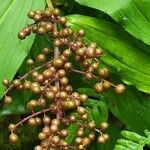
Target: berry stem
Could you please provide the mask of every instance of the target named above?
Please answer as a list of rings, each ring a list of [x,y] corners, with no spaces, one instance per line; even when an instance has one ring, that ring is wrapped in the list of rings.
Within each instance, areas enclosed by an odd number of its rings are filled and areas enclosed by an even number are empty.
[[[43,114],[50,111],[52,109],[48,108],[43,110],[42,110],[38,112],[34,113],[31,115],[30,115],[27,117],[23,119],[15,125],[15,129],[16,128],[20,125],[21,125],[29,119],[36,116],[40,114]]]
[[[84,75],[86,74],[86,72],[79,70],[76,69],[72,69],[73,72],[78,73]],[[94,75],[93,76],[94,78],[99,80],[99,78],[101,82],[106,81],[108,80],[102,79],[101,80],[98,76]],[[116,87],[116,85],[112,83],[109,83],[114,87]]]
[[[60,119],[62,117],[62,113],[60,109],[60,101],[56,96],[55,102],[56,100],[57,112],[57,119]],[[56,46],[54,46],[54,59],[59,57],[60,53],[59,48]],[[55,85],[59,90],[60,86],[59,82],[57,79],[55,82]],[[57,26],[56,22],[55,24],[54,22],[54,32],[57,32],[58,31]]]
[[[49,61],[33,69],[18,79],[21,81],[23,80],[35,71],[36,71],[50,64],[52,61]],[[12,83],[6,91],[5,91],[4,95],[5,95],[14,88],[14,86]]]

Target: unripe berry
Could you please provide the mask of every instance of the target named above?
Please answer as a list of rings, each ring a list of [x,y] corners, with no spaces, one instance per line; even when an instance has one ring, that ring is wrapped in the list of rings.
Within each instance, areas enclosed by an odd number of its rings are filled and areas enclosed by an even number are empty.
[[[55,39],[54,41],[54,45],[57,47],[58,47],[62,44],[60,40],[59,39]]]
[[[18,34],[18,38],[22,40],[26,38],[26,32],[24,31],[20,31]]]
[[[59,21],[62,25],[65,25],[67,21],[66,17],[61,17],[60,16]]]
[[[37,117],[35,119],[37,125],[40,125],[42,121],[41,122],[41,118]]]
[[[53,15],[57,17],[58,16],[60,15],[60,10],[57,8],[56,7],[53,11]]]
[[[67,62],[64,64],[64,68],[68,70],[71,70],[72,68],[72,63],[71,62]]]
[[[56,86],[52,86],[51,89],[55,94],[59,92],[59,88]]]
[[[81,28],[78,32],[78,34],[81,38],[82,37],[85,35],[85,31],[82,29]]]
[[[87,112],[86,114],[82,115],[81,118],[83,120],[87,120],[88,118]]]
[[[40,140],[44,140],[48,137],[47,136],[45,133],[41,132],[42,133],[39,133],[38,137]]]
[[[77,55],[81,56],[81,57],[85,55],[85,51],[86,52],[84,48],[81,48],[77,50],[76,53]]]
[[[92,130],[96,128],[96,126],[95,121],[92,121],[88,123],[88,128]]]
[[[36,150],[43,150],[42,146],[38,145],[33,149]]]
[[[88,136],[91,141],[93,141],[95,138],[95,134],[94,133],[90,133],[89,136]]]
[[[92,62],[91,59],[87,59],[83,61],[83,66],[85,67],[89,67],[90,66]]]
[[[56,119],[53,119],[51,123],[52,124],[56,125],[57,126],[61,125],[60,124],[60,120]]]
[[[32,75],[32,79],[33,77],[34,79],[39,75],[38,71],[33,71]]]
[[[40,74],[36,77],[36,81],[40,83],[44,82],[44,78],[42,74]]]
[[[50,135],[50,133],[51,135],[49,126],[45,126],[42,130],[42,134],[43,133],[47,135]]]
[[[42,62],[46,60],[46,58],[44,54],[40,54],[37,56],[37,60],[40,62]]]
[[[13,79],[13,84],[15,87],[19,87],[21,85],[21,81],[19,79],[15,79],[14,81]]]
[[[46,97],[50,100],[54,100],[55,96],[55,93],[53,91],[49,91],[46,93]]]
[[[25,81],[23,85],[23,87],[25,90],[29,90],[31,87],[31,81]]]
[[[89,72],[85,74],[85,78],[88,80],[94,79],[93,78],[93,74]]]
[[[53,133],[56,133],[58,130],[58,126],[54,124],[53,123],[50,127],[50,131]]]
[[[48,18],[51,17],[52,13],[53,12],[51,8],[46,8],[46,9],[43,14],[43,16]]]
[[[11,99],[13,98],[9,96],[5,96],[4,101],[5,104],[11,104],[13,100]]]
[[[45,99],[41,98],[39,99],[38,100],[38,105],[42,107],[45,107],[46,103]]]
[[[81,107],[79,107],[78,106],[77,111],[80,115],[84,115],[86,113],[85,108]]]
[[[88,96],[85,94],[81,94],[80,97],[80,101],[82,102],[86,102],[88,100]]]
[[[94,90],[98,93],[104,92],[103,91],[104,89],[102,83],[96,83],[94,86]]]
[[[62,77],[64,78],[60,78],[60,82],[62,86],[63,86],[67,85],[69,81],[67,77]]]
[[[85,147],[83,145],[79,145],[78,148],[80,150],[85,150]]]
[[[76,117],[73,115],[72,114],[69,118],[70,122],[75,123],[76,121]]]
[[[106,142],[105,138],[101,135],[101,136],[98,137],[97,142],[101,144],[107,143]]]
[[[84,132],[83,128],[79,128],[77,132],[77,136],[79,137],[83,137],[84,133]]]
[[[43,123],[46,125],[49,125],[51,122],[51,118],[50,117],[45,115],[43,119]]]
[[[48,69],[46,69],[42,74],[44,78],[44,79],[48,79],[53,77],[54,73]]]
[[[72,53],[73,52],[69,49],[67,49],[63,51],[63,55],[66,57],[70,57]]]
[[[56,68],[53,66],[51,66],[47,69],[50,70],[52,73],[53,71],[53,75],[56,71]]]
[[[106,122],[102,122],[100,125],[100,129],[102,130],[106,130],[109,126],[110,125]]]
[[[107,134],[103,134],[103,138],[104,136],[106,143],[110,138],[111,137]]]
[[[37,86],[35,87],[31,87],[31,91],[35,94],[40,94],[41,90],[39,85],[39,87]]]
[[[16,127],[15,124],[10,124],[8,127],[8,128],[10,132],[14,131]]]
[[[93,58],[94,56],[94,48],[90,47],[88,47],[86,51],[86,54],[88,58]]]
[[[11,133],[9,137],[9,142],[12,144],[16,144],[16,143],[18,140],[18,136],[16,134],[12,133]]]
[[[68,96],[68,95],[65,91],[61,91],[59,94],[60,99],[65,100]]]
[[[97,44],[93,42],[91,44],[90,42],[90,47],[94,48],[95,50],[97,46]]]
[[[60,131],[60,135],[65,138],[68,136],[68,131],[65,129],[64,129]]]
[[[35,22],[37,22],[41,21],[42,17],[40,14],[35,14],[33,18]]]
[[[5,78],[2,82],[4,86],[8,86],[9,85],[9,81],[6,79]]]
[[[27,15],[29,18],[33,19],[34,18],[35,12],[33,11],[29,11]]]
[[[125,90],[125,86],[122,84],[120,84],[116,86],[115,89],[116,93],[118,94],[122,94]]]
[[[59,68],[61,68],[63,66],[64,62],[63,63],[62,59],[58,58],[56,58],[52,61],[54,62],[52,63],[54,67]]]
[[[103,77],[107,77],[109,73],[108,69],[106,68],[102,68],[104,69],[100,69],[98,72],[98,74],[100,78]]]
[[[105,80],[103,83],[103,86],[105,89],[109,89],[111,87],[111,83],[110,82]]]
[[[65,76],[66,76],[66,74],[65,70],[61,69],[57,72],[59,78],[61,78]]]
[[[53,30],[53,25],[51,23],[47,23],[45,26],[46,33],[47,32],[49,32]]]
[[[79,137],[78,137],[75,139],[75,143],[78,145],[82,143],[83,139]]]
[[[36,125],[36,121],[35,118],[31,117],[30,119],[29,117],[28,124],[31,126],[35,126]]]
[[[88,137],[83,138],[83,141],[82,142],[84,147],[88,147],[89,146],[91,141],[90,140]]]
[[[35,26],[32,26],[32,31],[33,33],[37,33],[38,26],[37,25],[33,25]]]
[[[99,48],[96,48],[95,53],[96,57],[99,57],[103,55],[103,51]]]
[[[45,47],[46,48],[43,48],[42,52],[44,52],[42,53],[46,55],[49,54],[51,52],[50,48]]]
[[[60,142],[60,140],[59,136],[53,136],[52,138],[52,142],[55,146],[56,145]]]
[[[66,85],[64,88],[65,91],[69,94],[73,91],[72,87],[70,85]]]
[[[39,103],[35,100],[30,100],[27,104],[27,108],[30,109],[34,109],[38,104]]]
[[[46,33],[46,31],[44,27],[40,27],[37,29],[37,33],[40,35],[45,35]]]

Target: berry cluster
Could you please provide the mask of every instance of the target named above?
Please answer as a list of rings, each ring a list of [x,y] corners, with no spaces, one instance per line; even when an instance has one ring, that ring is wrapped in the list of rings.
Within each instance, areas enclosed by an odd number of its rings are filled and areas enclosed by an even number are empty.
[[[88,116],[88,111],[81,105],[88,100],[88,95],[73,91],[73,87],[69,85],[69,81],[67,76],[71,73],[78,73],[83,75],[88,80],[96,80],[97,82],[94,86],[94,90],[98,93],[100,93],[107,89],[114,87],[116,92],[119,94],[123,93],[125,89],[124,85],[120,84],[116,86],[110,82],[106,80],[109,73],[108,68],[103,68],[99,69],[99,62],[97,58],[102,57],[103,51],[94,43],[86,44],[82,41],[85,34],[85,31],[81,29],[76,33],[66,24],[67,20],[65,17],[60,17],[60,13],[59,9],[53,9],[48,8],[43,11],[31,11],[28,13],[28,17],[34,20],[34,23],[23,29],[18,35],[21,40],[26,38],[32,32],[41,35],[49,34],[53,40],[53,48],[43,48],[42,53],[38,55],[36,60],[30,59],[27,60],[27,65],[33,67],[28,73],[21,77],[12,81],[12,83],[5,79],[4,78],[3,83],[7,88],[5,94],[4,103],[9,104],[13,102],[9,92],[13,89],[20,90],[26,90],[32,92],[37,98],[30,100],[27,104],[27,109],[33,113],[16,124],[9,124],[9,130],[11,133],[9,139],[11,144],[15,144],[18,139],[16,128],[26,122],[31,126],[41,125],[42,127],[41,131],[38,136],[41,143],[34,148],[36,150],[49,150],[50,148],[66,150],[70,149],[81,150],[87,149],[90,144],[96,137],[98,135],[97,141],[100,143],[104,143],[109,140],[109,135],[105,131],[108,127],[108,123],[103,122],[97,127],[94,120],[90,120]],[[68,143],[66,139],[68,135],[67,127],[73,124],[79,127],[77,128],[76,137],[73,143]],[[77,70],[73,65],[71,61],[72,55],[79,64],[82,70]],[[52,60],[48,60],[50,52],[54,52],[54,57]],[[35,67],[35,62],[41,62],[39,66]]]

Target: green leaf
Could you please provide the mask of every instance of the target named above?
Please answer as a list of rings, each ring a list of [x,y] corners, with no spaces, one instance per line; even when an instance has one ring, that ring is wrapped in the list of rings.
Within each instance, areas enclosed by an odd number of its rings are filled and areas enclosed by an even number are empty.
[[[13,99],[13,101],[11,105],[5,104],[1,107],[0,108],[0,118],[5,116],[12,115],[19,115],[27,113],[27,111],[26,107],[27,101],[29,101],[31,99],[32,95],[30,93],[26,92],[21,92],[15,91],[15,93],[14,91],[12,95],[11,95]]]
[[[150,35],[149,37],[150,29],[150,17],[149,13],[150,5],[150,1],[148,0],[122,0],[91,0],[75,0],[79,3],[85,6],[91,7],[102,11],[108,14],[109,15],[116,21],[131,34],[142,41],[149,45],[150,45]]]
[[[0,25],[0,52],[0,82],[5,78],[9,80],[13,80],[12,79],[20,66],[27,55],[30,49],[33,42],[35,36],[33,35],[32,35],[25,40],[22,41],[17,38],[18,32],[24,28],[27,24],[32,22],[27,18],[27,12],[31,10],[42,9],[45,7],[45,0],[41,0],[38,2],[35,0],[28,0],[24,1],[16,0],[10,0],[4,1],[0,0],[0,18],[1,16]],[[3,96],[4,88],[1,83],[0,86],[0,98]]]
[[[124,82],[135,86],[139,89],[145,92],[150,93],[149,82],[150,84],[150,63],[149,58],[148,51],[147,51],[150,47],[140,42],[131,36],[121,28],[118,26],[114,24],[101,20],[90,17],[78,15],[71,15],[73,16],[68,16],[69,21],[68,26],[69,24],[72,28],[77,29],[82,28],[86,30],[86,36],[85,40],[89,41],[93,41],[95,42],[101,47],[105,50],[105,56],[102,57],[102,62],[107,65],[112,69],[114,73],[120,75]]]
[[[105,100],[106,100],[111,111],[114,115],[116,117],[129,129],[136,132],[140,134],[143,134],[143,131],[146,129],[150,130],[150,122],[149,118],[150,110],[150,102],[148,98],[148,97],[145,96],[140,94],[139,92],[132,87],[131,88],[127,88],[124,94],[120,96],[119,96],[113,91],[107,92],[105,95]]]
[[[150,138],[148,135],[147,137],[143,136],[140,135],[135,132],[129,131],[121,131],[121,135],[126,139],[119,139],[117,140],[117,144],[115,145],[115,149],[113,150],[123,150],[124,148],[128,150],[128,149],[131,150],[143,150],[143,147],[146,145],[150,145]],[[147,130],[145,130],[146,135],[147,134],[150,134],[150,132]]]

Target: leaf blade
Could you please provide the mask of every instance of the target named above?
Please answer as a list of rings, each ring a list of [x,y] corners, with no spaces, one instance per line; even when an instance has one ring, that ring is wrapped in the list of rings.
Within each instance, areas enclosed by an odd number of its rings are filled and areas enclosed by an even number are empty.
[[[26,2],[18,0],[14,0],[12,3],[12,1],[8,1],[3,4],[0,13],[1,20],[0,21],[0,33],[1,31],[0,38],[0,73],[1,71],[0,78],[0,82],[5,78],[9,79],[7,80],[12,80],[12,79],[20,66],[24,59],[27,55],[29,51],[34,40],[35,35],[32,35],[27,39],[23,41],[20,41],[17,37],[18,32],[30,22],[26,15],[29,10],[31,9],[35,9],[40,8],[38,9],[44,8],[45,4],[45,1],[43,0],[38,3],[34,0],[30,1],[31,0],[27,0]],[[3,93],[5,89],[0,83],[0,99],[3,95]]]
[[[79,3],[82,5],[94,8],[102,11],[108,14],[109,15],[131,34],[140,40],[144,42],[149,45],[150,45],[150,38],[149,34],[150,30],[150,19],[149,15],[150,1],[146,1],[128,0],[121,1],[123,0],[107,0],[109,1],[103,0],[99,1],[95,0],[94,1],[86,0],[77,0],[75,1]]]

